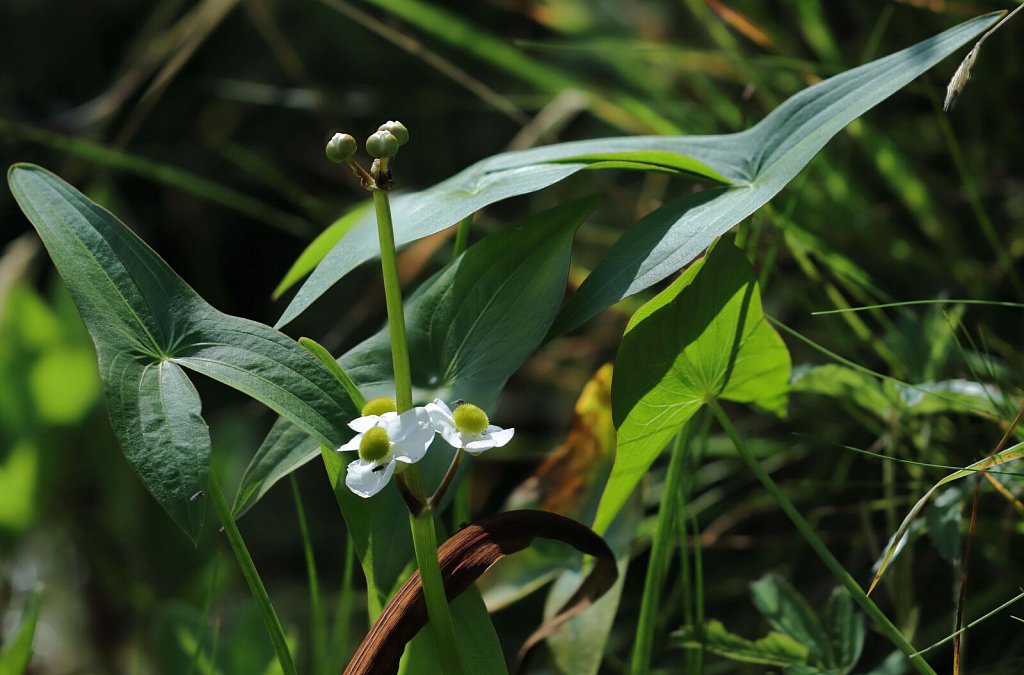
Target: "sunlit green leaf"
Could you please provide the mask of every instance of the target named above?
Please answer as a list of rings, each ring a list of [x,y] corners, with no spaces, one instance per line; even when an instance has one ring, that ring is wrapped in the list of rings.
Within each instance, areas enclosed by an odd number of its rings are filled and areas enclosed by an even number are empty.
[[[790,357],[783,341],[763,317],[759,292],[751,266],[741,251],[729,242],[721,241],[701,260],[692,265],[677,281],[637,311],[629,322],[618,353],[612,391],[613,409],[618,430],[618,442],[615,462],[595,520],[595,530],[602,533],[658,455],[680,429],[708,399],[717,398],[752,404],[777,413],[783,413],[790,371]]]

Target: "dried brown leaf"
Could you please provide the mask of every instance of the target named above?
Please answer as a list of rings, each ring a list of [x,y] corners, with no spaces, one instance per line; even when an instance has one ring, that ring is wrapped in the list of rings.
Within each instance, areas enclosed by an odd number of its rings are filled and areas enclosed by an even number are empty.
[[[466,590],[483,572],[507,555],[524,550],[538,537],[561,541],[596,559],[594,566],[579,588],[553,617],[543,623],[530,637],[519,653],[520,660],[529,648],[543,639],[560,625],[588,607],[614,584],[618,574],[614,555],[603,539],[581,522],[553,513],[533,510],[520,510],[501,513],[478,521],[459,531],[439,547],[438,556],[449,602]],[[385,608],[360,645],[345,671],[345,675],[390,675],[397,672],[405,645],[426,625],[428,618],[421,580],[418,571],[402,586]]]

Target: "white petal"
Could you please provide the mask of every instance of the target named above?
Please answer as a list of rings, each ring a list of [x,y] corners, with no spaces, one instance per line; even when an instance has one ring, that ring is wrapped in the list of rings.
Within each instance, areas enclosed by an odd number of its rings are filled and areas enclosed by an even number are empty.
[[[478,439],[467,442],[464,446],[465,451],[472,454],[478,454],[496,446],[493,440],[489,438],[478,438]]]
[[[440,425],[448,425],[454,427],[454,420],[451,409],[439,398],[428,404],[424,408],[428,414],[433,425],[440,431]]]
[[[351,429],[357,432],[362,433],[378,425],[380,417],[376,415],[372,415],[368,416],[363,416],[349,422],[348,425]]]
[[[449,424],[442,422],[434,426],[434,429],[451,445],[456,448],[465,448],[464,435],[457,430],[453,423]]]
[[[433,440],[435,432],[431,426],[427,425],[403,430],[403,437],[393,442],[392,449],[396,460],[406,463],[416,463],[425,455]]]
[[[482,437],[492,439],[495,447],[502,447],[508,443],[512,438],[514,434],[514,428],[504,429],[492,425],[487,428]]]
[[[336,449],[339,451],[358,451],[361,442],[363,437],[362,433],[356,435],[346,443]]]
[[[390,481],[395,469],[395,461],[389,461],[385,464],[357,459],[349,464],[345,481],[350,490],[357,495],[364,498],[368,498],[378,493]]]

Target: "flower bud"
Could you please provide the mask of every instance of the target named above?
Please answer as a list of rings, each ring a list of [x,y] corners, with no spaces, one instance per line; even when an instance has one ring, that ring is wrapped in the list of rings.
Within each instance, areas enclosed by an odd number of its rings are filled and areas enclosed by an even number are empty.
[[[327,144],[326,149],[326,154],[329,160],[335,163],[341,163],[347,161],[353,157],[357,150],[357,143],[354,137],[348,134],[336,133]]]
[[[398,121],[387,121],[379,127],[378,131],[388,131],[397,139],[400,146],[405,145],[409,140],[409,133],[405,125]]]
[[[389,158],[395,156],[398,152],[400,144],[397,138],[390,131],[382,130],[371,135],[366,142],[366,149],[368,154],[373,157],[380,159]]]

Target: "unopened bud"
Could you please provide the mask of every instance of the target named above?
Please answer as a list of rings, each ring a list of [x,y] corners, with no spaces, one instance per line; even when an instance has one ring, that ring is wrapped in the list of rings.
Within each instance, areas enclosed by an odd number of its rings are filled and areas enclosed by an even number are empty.
[[[368,154],[372,157],[380,159],[389,158],[395,156],[398,152],[400,144],[398,139],[389,131],[383,130],[370,135],[366,143],[366,149]]]
[[[326,154],[329,160],[335,163],[341,163],[350,160],[355,154],[357,150],[357,143],[355,138],[348,134],[336,133],[327,144],[326,149]]]
[[[388,131],[397,139],[400,146],[404,146],[409,140],[409,133],[405,125],[398,121],[387,121],[379,127],[378,131]]]

